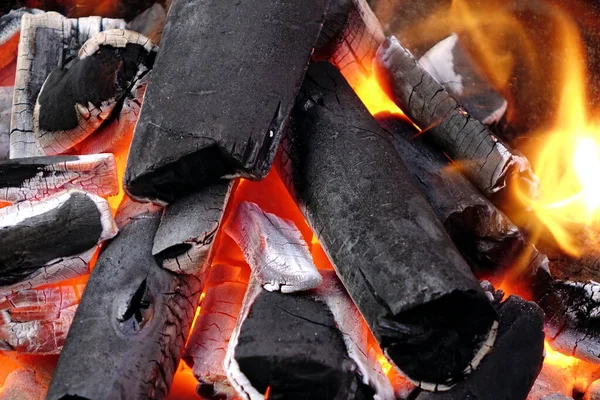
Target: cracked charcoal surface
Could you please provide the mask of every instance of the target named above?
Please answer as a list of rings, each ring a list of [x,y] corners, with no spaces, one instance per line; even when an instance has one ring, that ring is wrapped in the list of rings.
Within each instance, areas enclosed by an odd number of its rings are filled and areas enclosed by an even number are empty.
[[[131,147],[125,178],[125,188],[132,197],[168,202],[197,188],[231,175],[261,178],[268,172],[280,138],[280,132],[286,121],[301,83],[328,4],[327,0],[240,2],[234,7],[220,0],[176,0],[172,3],[161,42],[161,51],[158,56]]]
[[[284,179],[333,263],[340,278],[384,350],[389,354],[399,368],[413,380],[440,383],[454,382],[463,378],[463,372],[490,334],[496,313],[482,292],[477,281],[445,232],[427,201],[415,186],[409,173],[384,132],[368,112],[337,70],[330,63],[315,63],[310,68],[296,103],[288,140],[284,141],[280,169]],[[440,358],[454,360],[447,363],[439,363]]]
[[[131,220],[101,254],[87,284],[52,381],[48,395],[48,399],[59,399],[68,394],[88,398],[126,399],[135,398],[165,398],[167,394],[180,358],[203,284],[199,278],[174,274],[157,265],[151,253],[152,243],[160,219],[157,213]]]

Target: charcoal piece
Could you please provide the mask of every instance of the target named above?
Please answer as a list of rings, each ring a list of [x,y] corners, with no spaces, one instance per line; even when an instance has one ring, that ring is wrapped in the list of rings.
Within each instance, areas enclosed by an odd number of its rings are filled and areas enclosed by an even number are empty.
[[[35,15],[27,14],[22,17],[21,38],[19,44],[15,85],[14,104],[12,112],[10,140],[11,158],[18,158],[39,156],[44,155],[37,146],[34,136],[34,110],[39,93],[47,77],[55,68],[65,65],[69,59],[75,57],[82,44],[100,31],[116,28],[124,29],[125,21],[96,17],[91,17],[75,19],[68,19],[54,12],[48,12]]]
[[[0,389],[0,399],[36,400],[44,398],[47,390],[47,386],[44,383],[42,378],[36,373],[37,371],[23,368],[19,368],[12,371],[6,378],[3,385]]]
[[[75,266],[82,264],[87,270],[87,262],[98,244],[115,236],[117,229],[106,201],[94,195],[79,191],[73,190],[60,193],[37,202],[22,202],[0,209],[0,285],[9,285],[34,279],[38,275],[44,277],[45,283],[50,283],[58,279],[64,279]],[[84,271],[78,271],[81,275]]]
[[[38,14],[43,11],[35,9],[19,8],[21,9],[12,10],[3,16],[0,12],[0,70],[7,67],[9,65],[16,59],[19,39],[19,35],[21,28],[21,21],[24,14]]]
[[[456,399],[505,400],[525,399],[542,367],[544,356],[543,312],[535,303],[527,302],[516,296],[510,296],[507,300],[498,305],[499,324],[498,335],[494,348],[482,362],[479,368],[466,379],[455,386],[447,392],[435,393],[424,392],[417,396],[415,400],[452,400]]]
[[[386,354],[404,374],[414,381],[437,384],[439,390],[458,381],[476,366],[488,350],[486,343],[494,343],[496,314],[467,265],[454,246],[425,198],[414,185],[409,173],[384,132],[363,105],[335,67],[325,62],[311,65],[293,112],[290,136],[281,157],[281,167],[286,183],[295,197],[344,284]]]
[[[43,289],[31,290],[23,290],[0,299],[0,315],[3,321],[0,325],[0,349],[7,351],[15,351],[19,353],[40,354],[59,354],[62,348],[75,313],[80,294],[83,292],[84,285],[76,286],[57,286]]]
[[[449,161],[444,155],[431,147],[411,124],[397,117],[378,115],[378,122],[390,135],[392,141],[402,160],[412,175],[419,188],[424,194],[456,246],[469,263],[473,271],[489,276],[489,274],[500,274],[508,267],[512,267],[521,255],[525,245],[524,237],[518,228],[468,181]]]
[[[156,56],[157,48],[149,39],[135,32],[118,29],[113,29],[100,32],[87,41],[79,50],[78,57],[56,68],[49,74],[40,91],[34,110],[34,136],[39,149],[45,154],[54,155],[63,153],[79,143],[95,132],[107,119],[116,107],[120,108],[130,89],[135,83],[149,73]]]
[[[182,359],[192,368],[194,375],[198,381],[197,391],[200,396],[209,399],[237,399],[237,393],[228,381],[224,367],[224,363],[227,347],[232,333],[236,325],[237,319],[240,312],[248,284],[248,274],[243,271],[248,267],[218,264],[211,266],[207,280],[203,299],[200,305],[200,312],[197,317]]]
[[[194,316],[196,305],[202,289],[202,282],[198,277],[175,274],[158,266],[151,253],[153,239],[159,223],[159,215],[154,213],[152,217],[132,220],[104,250],[101,254],[87,284],[49,389],[48,399],[78,398],[97,399],[166,398]]]
[[[227,181],[222,181],[178,199],[166,207],[154,240],[152,252],[156,259],[158,264],[167,269],[177,273],[195,274],[202,269],[206,261],[222,219],[223,213],[228,200],[232,185]]]
[[[241,249],[256,278],[266,290],[287,293],[312,289],[320,285],[322,281],[322,277],[317,270],[307,245],[303,238],[301,233],[292,221],[283,219],[273,214],[265,212],[256,204],[244,201],[240,203],[230,218],[225,228],[226,233],[236,242]]]
[[[538,181],[532,171],[526,158],[510,149],[490,132],[483,124],[475,119],[458,104],[438,82],[421,67],[410,53],[393,37],[388,37],[379,48],[374,64],[375,73],[384,89],[396,103],[416,125],[425,131],[424,136],[457,163],[465,175],[488,197],[503,191],[510,185],[518,185],[529,198],[535,198],[538,191]]]
[[[165,25],[168,8],[164,5],[157,2],[150,7],[138,15],[127,24],[127,29],[140,33],[151,40],[155,44],[159,45]]]
[[[4,160],[9,158],[10,118],[13,100],[14,87],[10,86],[4,87],[0,85],[0,160]]]
[[[125,189],[134,198],[168,202],[199,187],[204,186],[220,178],[241,176],[257,179],[263,178],[269,170],[280,138],[280,133],[290,112],[321,27],[328,1],[317,0],[242,2],[233,7],[229,3],[218,0],[175,0],[170,7],[160,50],[131,147],[125,178]]]
[[[476,63],[461,44],[458,35],[454,34],[439,42],[419,59],[419,65],[447,90],[449,95],[456,99],[476,120],[480,121],[485,125],[490,125],[498,123],[507,110],[508,103],[504,97],[494,89],[479,69]]]
[[[287,294],[266,291],[259,288],[255,294],[248,296],[245,301],[250,300],[249,308],[230,341],[226,365],[228,376],[243,398],[259,398],[269,389],[269,399],[372,399],[374,394],[373,389],[362,383],[356,364],[349,358],[343,338],[327,305],[308,292]]]
[[[596,380],[588,386],[588,387],[585,394],[584,400],[600,400],[600,380]]]
[[[121,229],[131,221],[137,219],[152,218],[152,214],[161,211],[163,208],[152,203],[142,203],[131,200],[129,197],[125,196],[119,205],[115,217],[115,221],[119,229]]]
[[[118,194],[119,187],[115,160],[113,154],[99,154],[86,156],[64,156],[38,157],[19,159],[14,159],[0,163],[0,202],[17,202],[25,200],[38,200],[66,189],[80,189],[101,196],[110,196]]]

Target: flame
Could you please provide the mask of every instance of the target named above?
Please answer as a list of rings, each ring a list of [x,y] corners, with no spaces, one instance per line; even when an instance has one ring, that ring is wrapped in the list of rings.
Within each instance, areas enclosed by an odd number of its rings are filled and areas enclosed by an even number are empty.
[[[560,381],[563,394],[571,396],[573,392],[585,393],[588,387],[598,376],[599,368],[597,365],[569,356],[563,354],[553,349],[548,341],[545,341],[544,346],[545,353],[544,364],[544,370],[541,374],[550,375],[556,381]]]
[[[371,75],[359,79],[355,79],[346,77],[358,96],[372,115],[375,115],[382,112],[387,112],[398,115],[404,115],[404,114],[382,89],[374,75],[370,74]]]

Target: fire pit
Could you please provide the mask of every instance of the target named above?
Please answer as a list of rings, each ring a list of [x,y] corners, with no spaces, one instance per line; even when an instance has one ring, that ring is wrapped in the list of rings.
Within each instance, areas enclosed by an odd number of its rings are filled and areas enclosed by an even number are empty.
[[[0,190],[0,345],[2,361],[0,399],[191,399],[449,399],[532,400],[600,398],[600,278],[597,271],[598,209],[600,202],[594,173],[600,166],[598,129],[590,111],[596,107],[598,28],[588,15],[600,9],[584,1],[569,0],[568,8],[551,0],[493,0],[493,6],[473,0],[376,0],[272,0],[228,2],[213,0],[139,2],[15,1],[0,10]]]

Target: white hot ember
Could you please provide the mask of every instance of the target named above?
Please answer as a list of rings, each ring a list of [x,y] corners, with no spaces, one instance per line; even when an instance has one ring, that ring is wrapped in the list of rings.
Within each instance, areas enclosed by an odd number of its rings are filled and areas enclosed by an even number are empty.
[[[242,202],[235,211],[225,229],[226,233],[231,236],[241,249],[255,276],[266,290],[287,293],[312,289],[321,284],[322,278],[315,266],[308,247],[301,234],[293,222],[280,218],[273,214],[264,212],[254,203]]]

